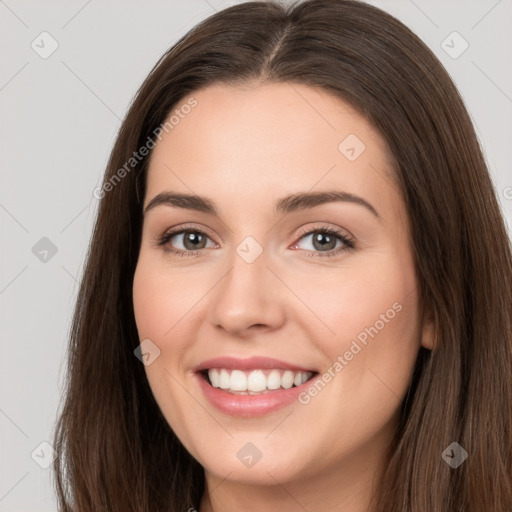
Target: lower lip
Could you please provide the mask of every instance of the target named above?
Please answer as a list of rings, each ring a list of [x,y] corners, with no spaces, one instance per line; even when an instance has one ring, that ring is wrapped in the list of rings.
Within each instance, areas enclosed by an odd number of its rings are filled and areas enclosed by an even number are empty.
[[[202,374],[196,373],[195,375],[204,394],[211,404],[224,413],[231,415],[245,417],[250,417],[261,416],[279,409],[298,400],[298,395],[311,385],[316,376],[299,386],[286,389],[281,389],[257,395],[242,395],[230,393],[219,388],[215,388],[206,381]]]

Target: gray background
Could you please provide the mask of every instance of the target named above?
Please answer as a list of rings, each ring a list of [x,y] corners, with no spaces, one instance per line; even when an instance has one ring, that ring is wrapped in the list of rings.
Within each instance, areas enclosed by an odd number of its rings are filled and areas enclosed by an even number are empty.
[[[235,2],[197,0],[183,1],[83,1],[51,2],[0,0],[0,33],[1,43],[0,96],[1,164],[0,215],[1,235],[0,296],[2,356],[0,362],[0,511],[43,511],[56,509],[50,470],[43,467],[51,460],[51,448],[39,443],[50,441],[64,377],[67,336],[76,292],[98,202],[91,194],[101,179],[113,141],[132,96],[162,53],[201,19]],[[451,1],[385,0],[371,2],[395,15],[421,37],[439,57],[457,83],[472,116],[490,168],[508,225],[512,225],[512,175],[511,171],[512,111],[511,29],[512,4],[510,0]],[[58,44],[57,50],[45,60],[31,46],[33,40],[39,52],[51,50],[51,39],[39,35],[46,30]],[[452,58],[463,49],[464,41],[457,36],[449,36],[455,30],[470,46],[458,58]]]

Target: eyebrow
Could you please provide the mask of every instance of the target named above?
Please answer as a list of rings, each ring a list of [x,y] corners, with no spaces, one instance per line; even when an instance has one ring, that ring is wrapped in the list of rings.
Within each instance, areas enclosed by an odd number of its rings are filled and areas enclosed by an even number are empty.
[[[274,213],[281,213],[285,214],[315,207],[323,204],[335,202],[342,202],[351,203],[365,207],[369,211],[379,219],[380,216],[374,207],[367,201],[361,197],[344,191],[324,191],[322,192],[304,192],[292,194],[284,197],[276,201],[274,208]],[[196,195],[184,194],[167,191],[158,194],[148,203],[144,210],[144,214],[157,206],[164,205],[197,211],[213,215],[218,217],[218,213],[214,203],[210,199]]]

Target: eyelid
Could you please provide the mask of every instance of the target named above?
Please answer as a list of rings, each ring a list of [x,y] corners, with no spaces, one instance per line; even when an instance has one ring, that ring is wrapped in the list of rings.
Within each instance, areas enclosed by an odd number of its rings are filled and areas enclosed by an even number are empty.
[[[355,240],[355,237],[346,229],[328,225],[324,223],[323,224],[300,228],[296,235],[298,239],[317,231],[327,231],[337,235],[342,235],[346,238],[351,240]]]
[[[180,224],[167,229],[161,235],[157,235],[155,239],[160,240],[164,237],[179,234],[185,231],[190,231],[202,233],[206,235],[213,241],[215,237],[213,236],[211,231],[207,228],[202,225],[198,224],[191,224],[185,223],[187,224]]]

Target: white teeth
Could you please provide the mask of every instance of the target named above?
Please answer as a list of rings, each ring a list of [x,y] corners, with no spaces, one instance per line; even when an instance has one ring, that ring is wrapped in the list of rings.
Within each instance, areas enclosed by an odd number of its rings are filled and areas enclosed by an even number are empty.
[[[219,379],[219,383],[218,387],[222,389],[229,389],[230,385],[230,374],[224,369],[220,371]],[[217,373],[217,370],[214,371]],[[213,380],[212,383],[213,385]]]
[[[288,389],[292,387],[294,382],[294,373],[288,370],[283,375],[281,379],[281,385],[286,389]]]
[[[293,386],[299,386],[307,381],[313,375],[312,372],[283,370],[274,369],[270,370],[256,370],[248,371],[221,369],[213,369],[208,370],[208,376],[213,387],[219,388],[233,392],[239,392],[243,394],[256,394],[260,392],[265,392],[282,388],[289,389]]]
[[[234,391],[247,391],[247,377],[242,371],[238,370],[233,370],[231,374],[230,381],[230,389]]]
[[[281,386],[281,379],[280,372],[277,370],[272,370],[268,376],[267,377],[267,382],[266,387],[271,390],[279,389]]]
[[[251,371],[247,380],[247,389],[254,392],[261,391],[265,390],[267,386],[267,382],[264,374],[261,370]]]
[[[209,377],[211,382],[214,387],[221,387],[220,384],[221,379],[218,371],[213,371],[209,373]]]

